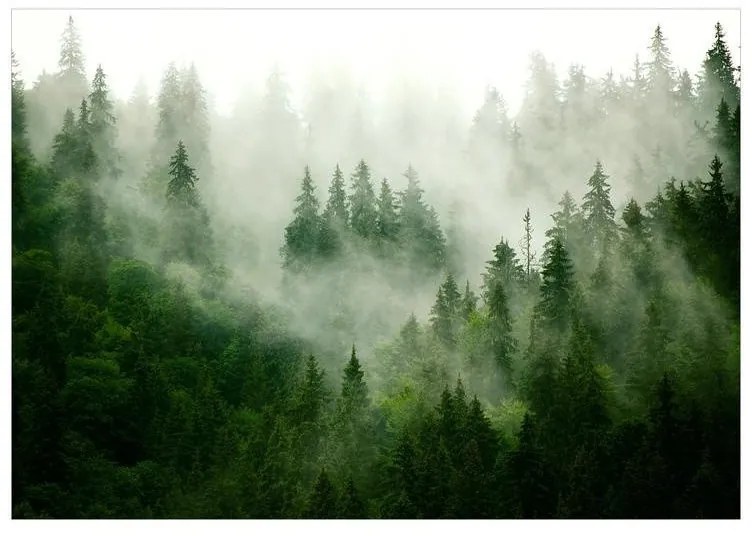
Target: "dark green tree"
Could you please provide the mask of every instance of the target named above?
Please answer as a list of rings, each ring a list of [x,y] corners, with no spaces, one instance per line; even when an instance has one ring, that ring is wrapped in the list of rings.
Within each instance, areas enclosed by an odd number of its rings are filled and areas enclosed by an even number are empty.
[[[606,251],[615,238],[617,227],[614,220],[615,210],[610,199],[610,186],[607,181],[608,177],[604,172],[601,162],[597,160],[593,174],[588,181],[589,191],[585,194],[582,208],[584,219],[585,229],[589,237],[591,246],[600,252]]]
[[[300,271],[309,267],[316,261],[319,251],[321,220],[318,212],[319,203],[315,193],[315,189],[308,166],[306,165],[301,185],[301,192],[296,199],[296,206],[294,210],[294,219],[285,229],[285,242],[282,249],[284,266],[295,271]]]
[[[328,191],[329,195],[324,212],[324,216],[328,222],[333,223],[341,228],[347,227],[349,217],[347,205],[347,198],[345,190],[345,184],[343,175],[338,164],[337,165]]]
[[[364,160],[361,160],[352,176],[352,192],[349,198],[351,228],[357,235],[366,238],[372,237],[376,232],[377,213],[376,204],[376,200],[371,181],[370,171]]]

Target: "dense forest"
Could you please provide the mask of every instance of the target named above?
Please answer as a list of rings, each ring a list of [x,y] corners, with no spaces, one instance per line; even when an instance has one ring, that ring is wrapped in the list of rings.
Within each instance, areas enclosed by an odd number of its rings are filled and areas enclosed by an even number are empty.
[[[292,110],[283,73],[274,70],[261,97],[247,99],[230,119],[212,112],[196,66],[167,65],[156,100],[139,84],[127,103],[113,97],[103,65],[87,80],[82,39],[71,17],[62,35],[58,69],[27,85],[14,54],[12,74],[12,488],[14,518],[735,518],[740,516],[740,80],[720,23],[708,29],[708,49],[696,77],[674,66],[660,25],[646,41],[648,62],[637,56],[630,77],[591,77],[574,64],[563,81],[540,53],[532,54],[524,104],[513,118],[496,88],[489,87],[475,117],[465,127],[444,102],[407,89],[381,124],[368,118],[369,108],[343,78],[313,85],[306,110]],[[486,215],[511,214],[512,227]]]

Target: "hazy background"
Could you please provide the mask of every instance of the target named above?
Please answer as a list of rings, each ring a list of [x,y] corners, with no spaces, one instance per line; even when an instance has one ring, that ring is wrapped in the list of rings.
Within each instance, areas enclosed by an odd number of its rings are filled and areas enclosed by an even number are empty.
[[[106,67],[109,85],[117,98],[127,98],[141,76],[154,96],[166,64],[194,61],[212,102],[220,114],[230,114],[241,93],[253,87],[260,91],[272,67],[277,63],[291,86],[293,106],[300,108],[311,73],[345,65],[376,101],[382,98],[392,79],[408,74],[413,79],[454,90],[468,122],[481,102],[486,84],[494,85],[502,93],[513,115],[522,103],[530,53],[538,49],[563,77],[572,61],[585,65],[588,72],[602,74],[612,68],[616,76],[629,74],[636,52],[646,59],[648,42],[657,23],[663,27],[676,68],[697,72],[710,42],[714,22],[722,22],[735,64],[739,62],[740,18],[738,10],[485,10],[481,11],[413,10],[391,11],[379,10],[195,10],[13,10],[12,15],[12,43],[28,86],[44,70],[54,72],[57,68],[60,35],[69,15],[73,16],[82,37],[89,79],[100,62]]]

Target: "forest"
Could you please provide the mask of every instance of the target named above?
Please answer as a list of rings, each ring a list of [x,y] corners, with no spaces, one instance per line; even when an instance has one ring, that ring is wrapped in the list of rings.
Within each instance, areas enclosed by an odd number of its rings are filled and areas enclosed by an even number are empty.
[[[464,518],[740,518],[740,75],[720,23],[707,29],[707,51],[696,74],[675,67],[661,25],[649,36],[628,77],[589,75],[575,63],[562,81],[541,53],[532,53],[524,103],[512,118],[498,90],[488,87],[473,119],[465,125],[441,95],[407,88],[391,101],[380,121],[345,76],[313,80],[305,109],[293,110],[283,72],[273,70],[261,95],[248,96],[228,118],[213,112],[196,65],[168,64],[154,100],[140,83],[128,101],[114,98],[103,64],[86,76],[85,40],[70,17],[61,35],[58,70],[27,84],[12,52],[12,514],[14,518]]]

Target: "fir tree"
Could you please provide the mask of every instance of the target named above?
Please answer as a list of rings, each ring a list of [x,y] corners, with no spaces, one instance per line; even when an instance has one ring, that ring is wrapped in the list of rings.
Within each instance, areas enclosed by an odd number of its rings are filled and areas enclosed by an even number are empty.
[[[76,172],[78,168],[77,153],[78,141],[75,122],[75,116],[69,107],[65,113],[61,130],[55,137],[53,143],[52,166],[60,177],[65,178]]]
[[[371,181],[370,171],[364,160],[361,160],[352,176],[352,192],[349,199],[351,228],[358,235],[364,238],[368,238],[374,235],[376,231],[377,214],[376,209],[376,200]]]
[[[528,207],[523,218],[524,227],[523,246],[523,256],[525,273],[527,281],[531,281],[533,263],[535,255],[532,250],[532,230],[530,210]]]
[[[328,191],[329,197],[324,212],[324,216],[327,221],[341,228],[345,228],[348,223],[348,217],[347,198],[345,190],[345,184],[343,175],[338,164],[337,165]]]
[[[585,229],[590,238],[591,244],[596,250],[600,251],[609,246],[614,238],[616,227],[614,219],[615,211],[610,199],[610,186],[607,182],[608,176],[604,173],[602,163],[597,160],[594,172],[588,181],[589,191],[585,194],[582,208],[584,216]]]
[[[470,317],[477,309],[477,304],[478,298],[475,294],[471,289],[468,281],[466,281],[466,286],[461,302],[461,314],[463,319],[467,321]]]
[[[547,261],[542,270],[542,283],[540,300],[537,307],[537,313],[545,323],[562,331],[567,326],[569,315],[570,298],[573,287],[573,271],[571,262],[565,246],[558,239],[554,239]]]
[[[511,318],[508,305],[507,296],[504,289],[503,284],[500,280],[494,280],[491,284],[487,299],[489,311],[491,346],[494,357],[498,365],[508,374],[511,373],[512,355],[516,348],[516,342],[512,335],[512,329]]]
[[[359,361],[356,355],[355,345],[353,345],[350,359],[344,370],[341,393],[339,401],[339,407],[341,415],[346,419],[354,419],[364,411],[368,405],[368,392],[366,384],[364,380],[364,374]]]
[[[511,248],[506,240],[502,237],[501,241],[493,248],[494,256],[492,260],[487,262],[486,272],[483,275],[483,295],[485,300],[488,301],[489,292],[493,283],[499,281],[508,292],[512,293],[517,285],[524,280],[525,272],[517,257],[516,252]]]
[[[295,271],[300,271],[310,266],[318,258],[321,222],[318,211],[319,203],[315,193],[315,188],[307,165],[304,171],[304,175],[301,185],[301,192],[296,199],[296,206],[294,210],[294,219],[285,229],[285,243],[283,247],[284,266]]]
[[[61,38],[62,43],[60,52],[59,65],[62,76],[67,77],[85,78],[84,57],[81,47],[80,37],[74,23],[72,16],[69,16],[68,22]]]
[[[701,92],[701,98],[706,109],[713,110],[723,97],[732,109],[739,101],[739,88],[736,82],[736,70],[733,64],[730,51],[725,39],[725,35],[720,23],[715,24],[715,37],[713,45],[707,52],[703,65]]]
[[[391,189],[385,177],[382,181],[380,193],[377,203],[377,208],[376,233],[379,238],[386,241],[395,241],[398,235],[398,218],[395,199]]]
[[[670,58],[670,53],[666,44],[661,27],[658,25],[655,30],[649,49],[653,58],[648,64],[648,70],[647,83],[649,91],[658,95],[667,95],[672,92],[674,83],[673,80],[673,69]]]
[[[186,148],[182,140],[178,141],[176,151],[170,160],[169,165],[169,173],[170,179],[168,183],[166,195],[169,202],[179,204],[185,206],[196,206],[198,202],[198,197],[195,189],[198,178],[193,167],[188,164],[188,156]]]
[[[108,172],[114,174],[118,173],[116,166],[115,140],[116,132],[115,127],[116,119],[113,113],[113,105],[109,97],[109,92],[106,82],[106,76],[100,64],[96,71],[89,96],[90,110],[90,125],[94,148],[97,158]]]
[[[333,519],[336,515],[336,507],[337,497],[336,491],[328,476],[326,470],[322,468],[317,478],[314,488],[308,501],[305,517],[312,519]]]

